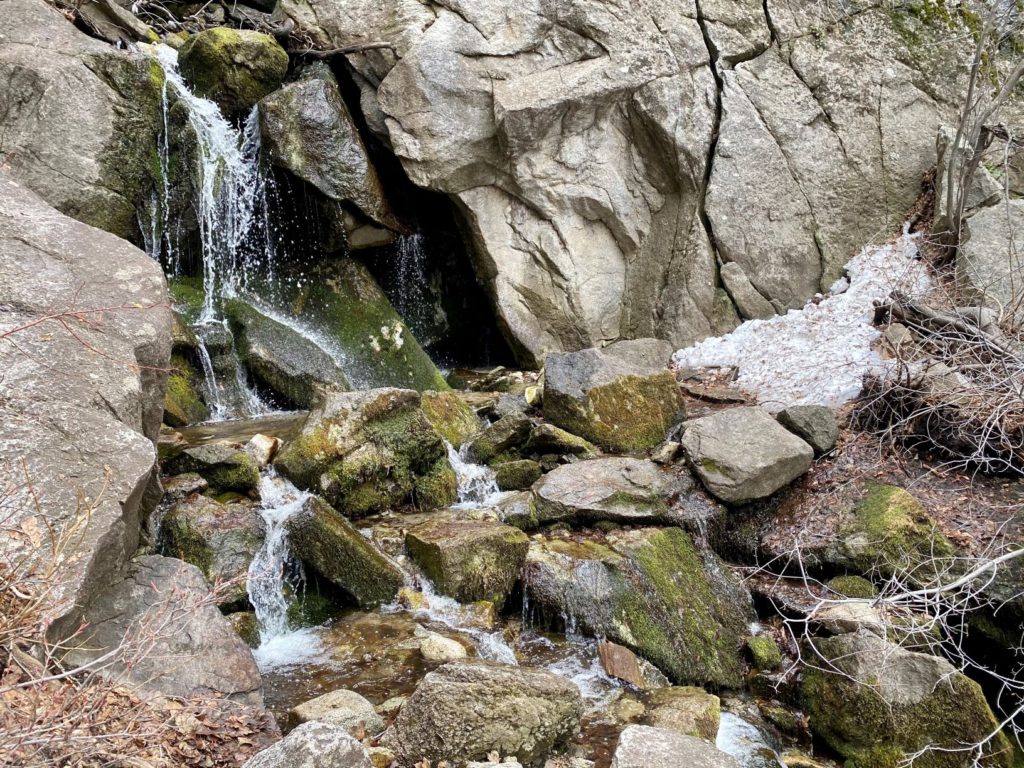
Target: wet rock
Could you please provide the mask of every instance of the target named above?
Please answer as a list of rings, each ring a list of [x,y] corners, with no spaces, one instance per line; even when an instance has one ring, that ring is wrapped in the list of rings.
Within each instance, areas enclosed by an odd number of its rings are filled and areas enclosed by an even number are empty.
[[[707,741],[666,729],[640,725],[630,725],[621,733],[610,768],[691,768],[696,765],[705,768],[740,768],[733,756],[720,751]]]
[[[606,641],[600,641],[597,648],[599,660],[605,673],[609,676],[623,681],[639,689],[647,688],[647,682],[643,673],[640,659],[631,651],[623,646]]]
[[[534,426],[524,447],[524,451],[538,455],[552,454],[581,456],[589,458],[597,454],[596,448],[586,440],[551,424],[541,423]]]
[[[152,555],[133,559],[125,579],[111,585],[94,599],[84,615],[89,626],[75,639],[75,647],[65,658],[66,663],[81,664],[98,658],[125,641],[126,634],[147,649],[147,653],[134,656],[130,665],[124,665],[119,656],[101,671],[103,675],[138,686],[147,691],[183,698],[217,695],[238,703],[262,707],[261,679],[249,648],[209,598],[209,589],[201,572],[195,567],[176,559]],[[153,626],[174,626],[173,631],[153,632]]]
[[[746,644],[755,668],[768,671],[776,669],[781,665],[782,659],[780,649],[774,639],[766,635],[749,637]]]
[[[779,412],[776,417],[782,426],[808,443],[814,450],[816,455],[821,455],[830,451],[835,447],[839,434],[835,413],[830,407],[813,405],[787,407]]]
[[[309,409],[328,390],[348,391],[351,387],[341,365],[322,348],[301,333],[266,315],[244,301],[230,299],[224,307],[231,322],[239,355],[253,376],[283,398],[300,408]]]
[[[683,399],[673,374],[667,370],[667,362],[652,362],[643,356],[615,355],[604,350],[588,349],[578,352],[551,354],[546,359],[544,371],[544,416],[551,422],[608,450],[627,451],[651,447],[663,441],[667,433],[684,415]]]
[[[676,441],[666,441],[654,449],[651,454],[651,460],[656,463],[665,466],[673,464],[680,455],[682,451],[681,444]]]
[[[462,602],[487,600],[501,606],[511,591],[524,561],[529,544],[526,535],[516,528],[496,522],[439,517],[415,527],[407,533],[406,542],[410,555],[439,591]]]
[[[978,684],[954,669],[950,663],[941,657],[908,651],[867,631],[814,641],[816,650],[835,669],[805,669],[800,695],[813,731],[846,759],[865,765],[893,764],[926,747],[953,749],[985,739],[996,727],[996,720]],[[990,743],[983,761],[988,765],[1010,765],[1009,743],[1002,734]],[[970,759],[965,752],[928,752],[929,763],[939,766],[962,765]]]
[[[248,503],[221,504],[205,496],[192,495],[176,503],[167,512],[161,521],[159,546],[163,553],[180,559],[198,567],[211,585],[224,581],[225,590],[218,601],[219,606],[243,603],[247,598],[246,577],[250,563],[262,544],[264,536],[264,526],[258,512]]]
[[[171,427],[182,427],[208,419],[210,413],[200,394],[200,375],[191,362],[180,355],[175,354],[171,356],[170,366],[172,370],[168,377],[164,406],[163,421]]]
[[[253,458],[261,469],[270,464],[276,455],[282,444],[281,438],[260,434],[254,436],[244,445],[242,450]]]
[[[186,448],[164,462],[164,471],[169,474],[192,473],[201,475],[214,487],[222,491],[234,491],[244,494],[255,493],[259,485],[259,466],[251,456],[226,443],[216,442],[207,444]]]
[[[665,729],[714,742],[719,729],[720,717],[720,701],[718,697],[706,692],[702,688],[682,686],[655,689],[648,694],[648,708],[644,723],[650,726]]]
[[[430,633],[420,642],[420,652],[427,661],[438,663],[445,663],[466,658],[468,654],[464,646],[456,641],[435,633]]]
[[[727,503],[744,503],[769,496],[807,471],[813,459],[813,449],[805,442],[782,427],[765,411],[757,407],[740,407],[720,411],[712,415],[686,422],[681,444],[697,474],[711,493]]]
[[[299,486],[320,493],[333,507],[347,516],[358,517],[412,501],[422,509],[446,506],[456,501],[456,482],[441,435],[431,426],[420,408],[420,395],[412,390],[378,389],[349,393],[330,393],[311,414],[300,436],[284,447],[274,463],[278,470]]]
[[[349,735],[345,727],[322,722],[309,722],[301,725],[289,733],[283,740],[254,756],[244,763],[243,768],[327,768],[373,768],[365,750],[360,742]]]
[[[496,482],[500,491],[516,491],[529,489],[540,477],[542,473],[541,467],[537,462],[527,459],[518,460],[498,463],[493,466]]]
[[[482,426],[480,420],[469,406],[457,393],[449,392],[427,391],[421,395],[421,406],[427,419],[442,436],[458,450],[465,442],[480,431]]]
[[[477,436],[471,440],[468,450],[470,458],[477,463],[489,463],[497,457],[514,451],[525,443],[530,434],[532,424],[528,417],[520,413],[513,413],[504,416],[488,426]]]
[[[209,486],[208,482],[201,476],[195,473],[186,473],[166,478],[162,483],[164,491],[163,503],[175,503],[193,494],[200,494],[205,492]]]
[[[378,551],[348,520],[320,498],[312,497],[306,501],[301,509],[288,518],[286,525],[288,531],[291,551],[325,578],[355,598],[362,609],[367,610],[392,601],[404,583],[404,575],[394,563]]]
[[[579,525],[605,520],[627,523],[653,522],[664,519],[668,512],[668,499],[673,491],[673,478],[650,461],[623,457],[595,459],[560,466],[543,477],[534,488],[534,507],[539,523],[566,522]]]
[[[529,492],[510,492],[494,503],[494,509],[500,521],[525,531],[534,530],[539,524],[533,502],[533,494]]]
[[[331,200],[351,202],[370,219],[386,226],[396,226],[380,181],[355,124],[343,100],[336,80],[326,63],[319,62],[303,69],[298,80],[275,91],[259,103],[260,126],[264,149],[273,165],[283,168],[312,185]]]
[[[359,728],[365,729],[366,734],[375,735],[384,730],[384,721],[369,701],[354,691],[343,689],[339,689],[317,697],[292,708],[289,714],[296,723],[304,723],[316,721],[343,728],[350,736]]]
[[[238,30],[225,27],[213,27],[192,35],[179,51],[179,64],[181,73],[197,95],[214,100],[226,115],[239,114],[249,109],[279,86],[288,72],[288,55],[270,35],[248,30]]]
[[[742,584],[710,553],[697,551],[688,535],[678,528],[639,528],[576,540],[556,537],[532,539],[522,579],[532,608],[573,623],[588,634],[604,637],[625,646],[657,666],[675,682],[732,687],[740,685],[742,668],[737,646],[753,615],[750,598]]]
[[[237,611],[226,615],[226,617],[235,631],[251,649],[259,646],[260,642],[258,623],[255,613],[251,611]]]
[[[425,677],[401,710],[393,726],[387,730],[381,740],[384,745],[394,750],[400,761],[409,764],[421,759],[462,761],[485,760],[489,752],[496,751],[501,755],[514,757],[524,764],[532,764],[542,759],[553,749],[566,743],[577,731],[583,711],[582,699],[576,686],[567,680],[546,670],[512,666],[481,660],[448,663]]]

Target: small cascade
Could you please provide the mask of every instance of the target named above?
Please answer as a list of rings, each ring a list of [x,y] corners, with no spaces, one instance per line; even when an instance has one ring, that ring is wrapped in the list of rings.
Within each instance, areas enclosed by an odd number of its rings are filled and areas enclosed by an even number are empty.
[[[425,289],[428,281],[427,270],[427,257],[422,233],[417,232],[410,235],[400,235],[396,244],[396,267],[397,289],[394,297],[396,308],[403,318],[415,318],[422,312],[428,301]]]
[[[463,452],[457,451],[449,442],[445,440],[449,462],[456,475],[458,487],[458,507],[469,508],[485,505],[493,502],[500,493],[493,470],[486,466],[470,462]]]

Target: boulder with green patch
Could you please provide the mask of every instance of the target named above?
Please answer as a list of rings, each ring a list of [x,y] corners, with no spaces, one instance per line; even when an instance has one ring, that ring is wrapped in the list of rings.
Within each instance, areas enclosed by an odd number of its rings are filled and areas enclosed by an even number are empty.
[[[486,600],[501,606],[511,591],[524,562],[529,544],[527,536],[518,529],[495,521],[464,519],[443,515],[427,521],[411,529],[406,536],[406,545],[412,558],[439,591],[462,602]]]
[[[422,393],[421,407],[428,420],[441,435],[457,450],[471,437],[480,431],[482,425],[479,418],[464,400],[457,393],[449,391],[427,391]]]
[[[248,454],[227,443],[217,442],[187,448],[165,460],[163,467],[165,474],[197,473],[207,480],[211,486],[221,491],[233,491],[243,494],[255,494],[259,486],[260,473],[258,463]]]
[[[366,391],[328,394],[310,415],[300,435],[283,448],[274,462],[279,471],[299,486],[320,494],[336,509],[346,516],[357,517],[411,503],[425,510],[454,504],[457,494],[456,478],[449,464],[442,437],[429,422],[420,407],[420,394],[412,390],[376,389]]]
[[[669,686],[655,689],[646,694],[648,709],[643,721],[645,725],[672,730],[687,735],[697,737],[711,741],[715,740],[720,725],[720,698],[698,687],[684,686]]]
[[[528,417],[521,413],[509,413],[488,426],[469,442],[468,453],[471,459],[478,463],[489,463],[499,457],[506,457],[524,444],[529,437],[532,425]]]
[[[494,464],[493,468],[497,485],[500,491],[515,491],[529,489],[541,476],[542,472],[541,467],[537,462],[527,459],[520,459]]]
[[[179,64],[182,75],[197,95],[215,101],[226,115],[239,114],[251,108],[261,99],[279,87],[287,74],[289,61],[287,54],[273,37],[259,32],[215,26],[192,35],[179,51]]]
[[[546,615],[566,618],[588,634],[603,636],[630,649],[651,662],[677,683],[738,688],[742,680],[742,664],[739,651],[740,640],[753,616],[751,600],[745,588],[712,553],[699,551],[685,532],[675,528],[639,528],[575,539],[553,537],[532,540],[524,572],[524,585],[531,605]]]
[[[168,377],[165,397],[163,422],[173,427],[181,427],[209,419],[209,410],[200,395],[200,377],[198,372],[189,360],[178,354],[171,356],[170,364],[171,372]]]

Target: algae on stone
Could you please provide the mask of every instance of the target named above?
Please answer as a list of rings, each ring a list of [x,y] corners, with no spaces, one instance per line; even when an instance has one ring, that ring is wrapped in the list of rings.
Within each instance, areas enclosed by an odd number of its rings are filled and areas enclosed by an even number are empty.
[[[422,393],[421,406],[426,417],[438,432],[455,448],[459,449],[465,441],[480,431],[482,425],[476,414],[457,393],[449,391],[426,391]]]
[[[776,669],[781,665],[782,661],[781,653],[777,643],[771,637],[763,635],[748,637],[747,648],[756,669],[768,671]]]
[[[211,443],[188,448],[164,460],[164,471],[168,474],[197,473],[207,480],[212,487],[221,491],[233,491],[243,494],[255,494],[259,485],[260,469],[256,461],[248,454],[225,443]]]
[[[541,476],[541,467],[537,462],[527,459],[521,459],[494,464],[493,468],[497,485],[500,491],[513,491],[529,489]]]
[[[249,109],[279,86],[287,73],[289,61],[287,54],[272,36],[249,30],[238,30],[225,27],[214,27],[192,35],[179,51],[180,72],[198,96],[215,101],[226,115],[238,114]]]
[[[200,377],[192,364],[181,355],[176,354],[171,356],[170,365],[172,371],[168,377],[164,406],[164,422],[173,427],[180,427],[202,421],[209,418],[209,410],[201,398],[199,392]]]

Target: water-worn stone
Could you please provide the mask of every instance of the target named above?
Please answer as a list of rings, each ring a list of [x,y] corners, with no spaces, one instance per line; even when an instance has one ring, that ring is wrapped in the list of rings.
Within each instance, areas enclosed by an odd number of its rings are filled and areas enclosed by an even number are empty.
[[[164,281],[158,265],[144,253],[119,238],[66,217],[0,171],[0,333],[14,332],[0,346],[0,487],[8,488],[4,523],[16,532],[0,537],[0,559],[14,563],[33,550],[52,562],[50,531],[72,543],[60,561],[44,607],[52,638],[77,629],[82,608],[101,590],[120,579],[138,547],[141,526],[159,500],[156,441],[161,421],[166,373],[171,347],[171,319]],[[76,335],[40,318],[70,308],[90,314],[68,321]],[[17,46],[19,31],[4,27],[5,44],[0,44],[0,59]],[[4,132],[3,150],[10,134]]]
[[[264,540],[264,527],[260,515],[249,502],[222,504],[204,496],[192,495],[177,503],[167,511],[161,522],[159,547],[163,553],[178,558],[199,568],[211,585],[217,582],[225,582],[225,590],[218,601],[218,605],[233,605],[247,600],[246,577],[250,563]]]
[[[164,471],[169,474],[194,473],[201,475],[214,487],[222,491],[233,491],[244,494],[254,493],[259,487],[259,466],[252,456],[224,442],[215,442],[186,448],[168,459],[164,463]]]
[[[164,479],[162,484],[164,491],[162,502],[166,504],[172,504],[186,498],[191,495],[204,493],[208,489],[209,485],[205,479],[196,473],[185,473],[180,475],[172,476]]]
[[[706,740],[682,734],[672,730],[641,725],[629,725],[620,734],[610,768],[692,768],[697,765],[703,768],[739,768],[739,763],[731,756],[717,749]]]
[[[586,440],[565,430],[548,423],[541,423],[534,426],[524,447],[524,452],[536,455],[554,454],[593,457],[597,452],[596,448]]]
[[[412,528],[406,536],[406,545],[413,559],[439,591],[462,602],[488,600],[500,606],[511,591],[524,561],[529,544],[528,537],[519,529],[494,521],[462,519],[445,516],[440,516]]]
[[[534,487],[534,509],[539,523],[566,522],[579,525],[605,520],[626,523],[652,522],[665,519],[668,513],[668,500],[673,491],[673,477],[651,461],[622,457],[587,460],[560,466],[545,475]]]
[[[687,534],[678,528],[638,528],[578,540],[552,537],[531,539],[524,572],[524,585],[532,608],[548,616],[565,618],[587,633],[604,637],[631,649],[666,673],[675,682],[736,688],[742,680],[742,665],[737,646],[753,615],[749,593],[712,553],[698,551]]]
[[[523,445],[530,435],[532,424],[528,417],[521,413],[511,413],[500,418],[492,424],[488,425],[482,432],[471,440],[468,449],[468,455],[475,463],[488,463],[497,457],[515,450]]]
[[[305,723],[315,721],[341,727],[350,734],[359,727],[363,728],[367,734],[374,735],[384,730],[384,721],[376,711],[372,703],[356,692],[345,689],[339,689],[322,695],[298,705],[288,712],[296,723]]]
[[[179,51],[179,65],[181,73],[197,95],[215,101],[226,115],[239,114],[253,107],[257,102],[280,86],[288,70],[288,55],[273,37],[259,32],[221,27],[213,27],[192,35]]]
[[[320,722],[310,722],[301,725],[290,732],[283,740],[254,756],[243,764],[243,768],[373,768],[362,744],[351,736],[343,726]]]
[[[242,450],[253,458],[254,460],[261,469],[269,465],[273,460],[282,445],[282,441],[279,437],[261,434],[256,434],[243,446]]]
[[[775,416],[785,428],[805,441],[814,449],[816,455],[821,455],[830,451],[835,447],[839,434],[835,413],[830,407],[816,405],[804,405],[785,408]]]
[[[998,724],[978,684],[960,673],[942,657],[908,651],[870,632],[864,631],[814,641],[817,650],[835,671],[821,665],[805,670],[800,693],[812,730],[841,755],[859,765],[877,766],[894,764],[928,746],[938,748],[920,758],[928,765],[942,768],[962,765],[970,760],[969,753],[940,751],[984,740]],[[1013,761],[1008,741],[1002,734],[989,743],[982,765],[1007,766]]]
[[[540,477],[542,473],[541,467],[537,462],[527,459],[516,460],[504,462],[493,465],[497,485],[500,491],[515,491],[529,489]]]
[[[652,447],[663,441],[667,433],[684,415],[683,398],[673,375],[665,364],[648,356],[609,353],[603,350],[588,349],[579,352],[550,354],[545,362],[543,404],[545,419],[608,450],[627,451]]]
[[[496,751],[501,755],[514,757],[524,764],[534,764],[554,748],[566,743],[577,731],[583,711],[582,699],[576,686],[566,679],[546,670],[512,666],[481,660],[469,660],[447,664],[426,675],[400,712],[393,726],[386,731],[380,742],[397,753],[400,762],[410,765],[419,759],[460,761],[485,760],[489,752]]]
[[[435,633],[430,633],[421,641],[419,649],[422,656],[428,661],[438,663],[445,663],[465,658],[468,654],[464,646],[456,641]]]
[[[218,695],[235,702],[262,707],[261,678],[249,648],[209,598],[209,589],[201,572],[193,566],[173,558],[150,555],[133,560],[124,579],[113,584],[95,597],[85,613],[88,626],[76,639],[65,661],[74,664],[81,664],[100,657],[123,642],[127,634],[148,652],[126,657],[132,661],[127,665],[120,654],[100,674],[138,686],[147,691],[178,697]]]
[[[726,503],[744,503],[769,496],[801,475],[809,469],[814,455],[811,446],[781,426],[763,409],[756,407],[739,407],[720,411],[712,415],[685,422],[682,445],[695,471],[710,492]]]
[[[330,393],[310,415],[301,435],[283,448],[274,465],[295,484],[321,494],[333,507],[347,516],[357,517],[412,501],[422,509],[446,506],[456,501],[456,481],[441,437],[420,410],[420,395],[413,390],[376,389],[349,393]]]
[[[714,742],[719,729],[720,719],[720,701],[718,697],[705,691],[701,688],[684,686],[656,688],[647,695],[648,708],[643,723],[653,727],[668,729],[685,735],[697,737]]]
[[[442,436],[457,450],[471,437],[481,430],[481,421],[465,401],[455,392],[426,391],[422,393],[421,407],[427,419]]]
[[[208,409],[200,394],[200,376],[194,365],[186,358],[178,354],[172,354],[170,362],[171,371],[168,377],[164,406],[163,422],[173,427],[182,427],[208,419],[210,414]]]
[[[240,300],[231,300],[225,303],[225,311],[232,325],[239,355],[252,375],[276,393],[299,408],[310,409],[328,388],[346,392],[351,387],[342,367],[328,352],[300,333],[264,314],[252,305]]]
[[[404,582],[404,576],[396,564],[382,554],[342,515],[319,497],[311,497],[286,521],[291,551],[322,576],[356,599],[361,608],[367,610],[391,602]]]
[[[6,0],[0,7],[0,103],[8,106],[0,115],[0,164],[11,179],[18,181],[67,215],[125,238],[138,238],[138,210],[159,182],[153,171],[152,155],[163,127],[161,101],[164,76],[156,62],[137,51],[118,50],[82,33],[56,9],[42,0]]]

